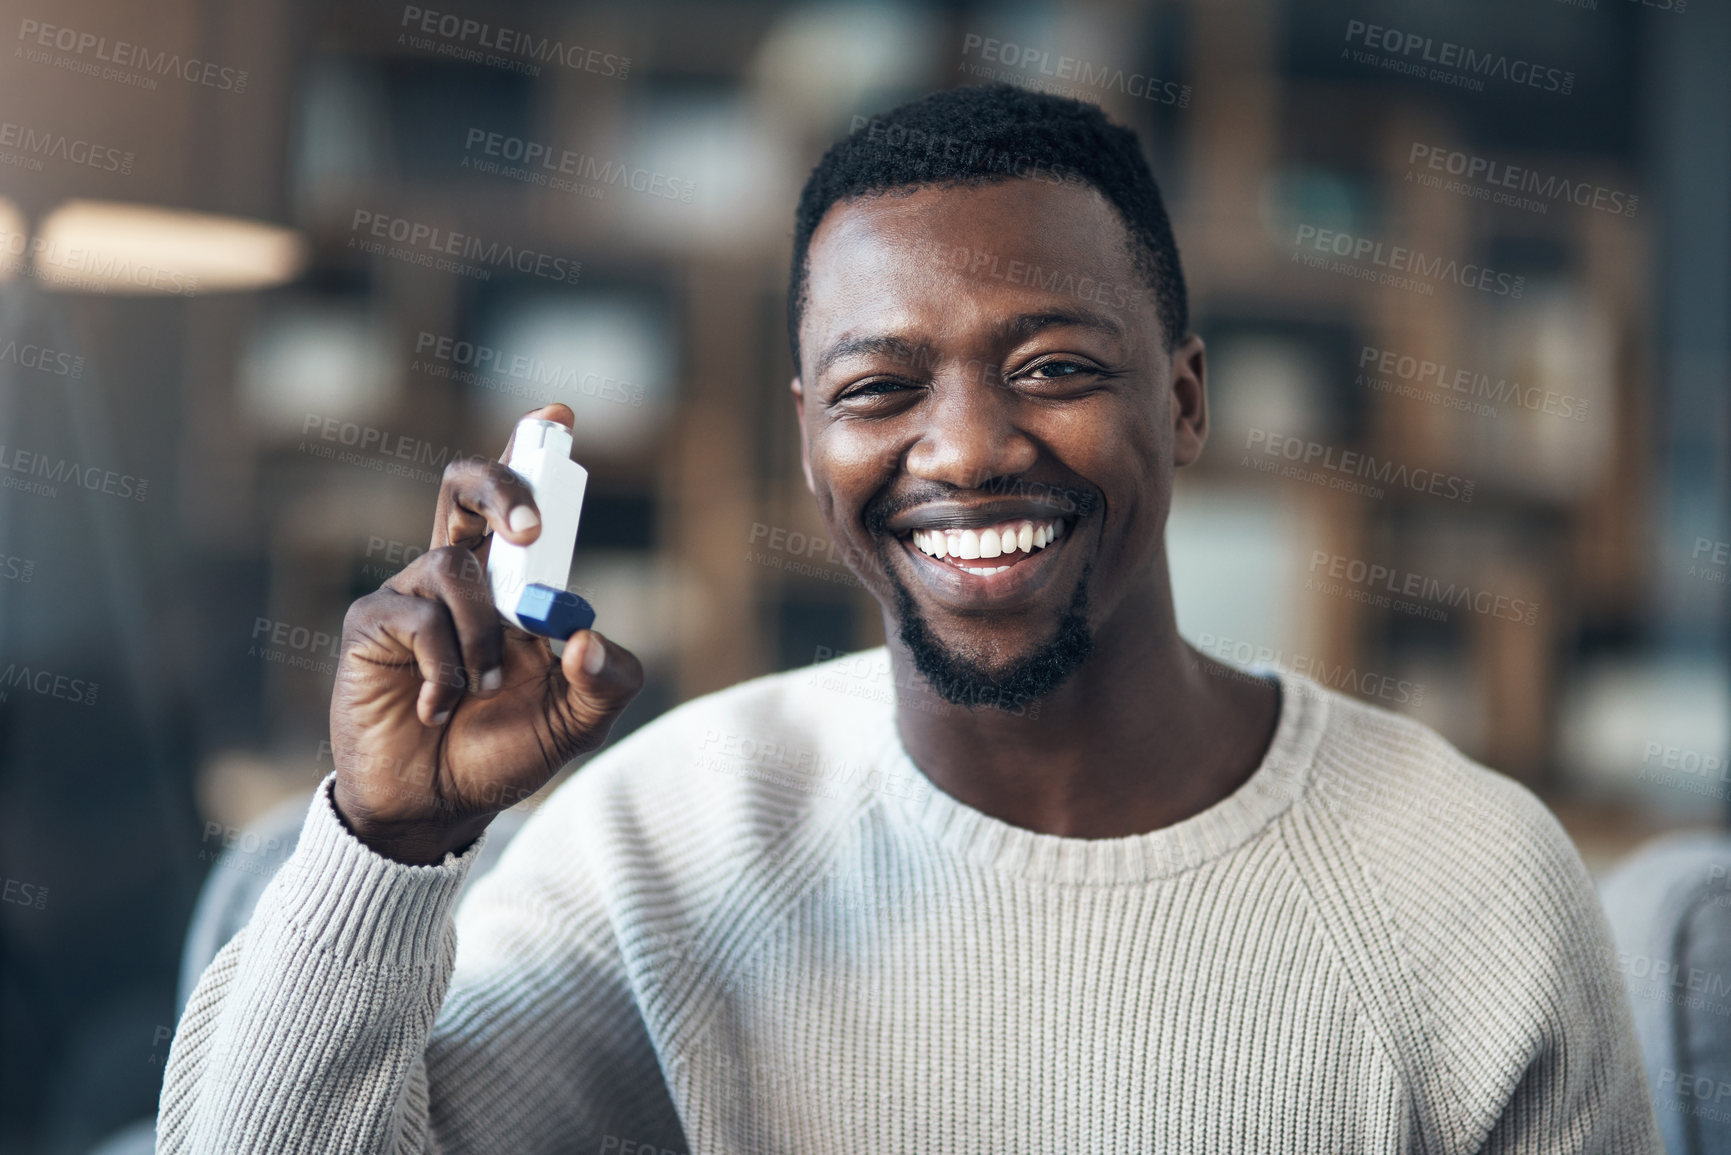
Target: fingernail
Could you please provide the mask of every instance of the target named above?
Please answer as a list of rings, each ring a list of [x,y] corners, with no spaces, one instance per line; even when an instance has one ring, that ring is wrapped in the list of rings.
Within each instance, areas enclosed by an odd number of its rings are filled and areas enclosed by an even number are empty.
[[[491,693],[498,690],[502,685],[502,669],[495,667],[484,672],[480,681],[480,687],[483,693]]]
[[[593,677],[598,676],[604,668],[606,663],[606,655],[605,646],[598,635],[592,634],[587,643],[582,662],[582,667],[586,675]]]
[[[437,726],[443,725],[448,722],[452,715],[452,709],[447,709],[433,716],[432,723]]]
[[[518,505],[509,511],[508,520],[509,527],[515,532],[524,532],[539,525],[540,519],[534,510],[524,505]]]

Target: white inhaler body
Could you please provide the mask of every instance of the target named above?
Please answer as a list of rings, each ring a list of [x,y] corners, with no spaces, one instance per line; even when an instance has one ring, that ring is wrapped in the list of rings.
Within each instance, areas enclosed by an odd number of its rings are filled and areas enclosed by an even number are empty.
[[[528,417],[517,424],[507,465],[529,485],[541,519],[540,537],[527,546],[514,545],[493,534],[486,568],[495,607],[509,622],[532,633],[561,641],[594,623],[594,611],[584,599],[566,589],[587,481],[587,470],[571,459],[572,434],[562,423]]]

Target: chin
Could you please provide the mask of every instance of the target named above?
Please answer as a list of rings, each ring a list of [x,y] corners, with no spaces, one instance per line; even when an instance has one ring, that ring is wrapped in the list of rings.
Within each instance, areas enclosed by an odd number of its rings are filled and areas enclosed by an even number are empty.
[[[1089,567],[1085,567],[1068,607],[1059,618],[1051,640],[1018,656],[983,663],[942,639],[932,629],[905,584],[893,578],[900,639],[914,661],[916,670],[946,702],[968,708],[990,708],[1017,715],[1023,714],[1069,679],[1093,653],[1094,639],[1088,620],[1088,587]]]

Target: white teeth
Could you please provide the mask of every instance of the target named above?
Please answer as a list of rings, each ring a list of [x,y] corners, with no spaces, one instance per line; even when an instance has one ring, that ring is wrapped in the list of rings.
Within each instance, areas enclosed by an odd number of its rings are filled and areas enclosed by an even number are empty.
[[[1063,523],[1060,518],[1037,523],[1030,521],[1013,522],[985,528],[948,531],[934,529],[913,531],[910,537],[915,548],[937,559],[987,559],[1021,552],[1027,554],[1046,547],[1062,533]],[[964,566],[969,572],[982,575],[999,572],[1009,566]]]

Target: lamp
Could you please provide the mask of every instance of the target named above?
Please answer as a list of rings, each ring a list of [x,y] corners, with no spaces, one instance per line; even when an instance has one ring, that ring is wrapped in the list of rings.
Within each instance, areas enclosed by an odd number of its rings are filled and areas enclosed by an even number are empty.
[[[0,284],[8,280],[25,264],[29,235],[28,226],[23,210],[12,200],[0,196]]]
[[[295,230],[236,217],[113,201],[77,199],[62,203],[43,219],[29,248],[34,274],[46,289],[142,295],[187,295],[204,292],[263,288],[292,279],[306,263],[305,244]]]

